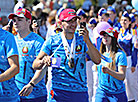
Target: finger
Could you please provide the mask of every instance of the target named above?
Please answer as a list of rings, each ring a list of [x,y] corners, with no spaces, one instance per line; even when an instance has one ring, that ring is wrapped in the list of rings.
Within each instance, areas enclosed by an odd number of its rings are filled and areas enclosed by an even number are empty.
[[[23,88],[19,93],[20,96],[22,96],[24,91],[25,91],[25,88]]]
[[[31,89],[29,92],[28,90],[28,94],[27,92],[26,96],[29,96],[32,91]]]
[[[51,63],[51,57],[49,55],[48,64],[49,66]]]
[[[26,90],[23,92],[23,96],[26,96],[27,92],[28,94],[28,89],[24,89]]]
[[[50,56],[46,56],[44,59],[44,60],[47,66],[48,65],[49,65],[51,60]]]
[[[25,96],[28,96],[30,92],[28,89],[25,94]]]
[[[79,31],[79,37],[81,35],[85,35],[85,31],[84,30],[80,30],[82,31]]]

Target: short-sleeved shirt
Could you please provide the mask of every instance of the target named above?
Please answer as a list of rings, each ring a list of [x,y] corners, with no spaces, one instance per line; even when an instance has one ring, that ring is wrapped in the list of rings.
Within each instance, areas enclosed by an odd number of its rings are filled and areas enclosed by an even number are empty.
[[[18,39],[18,35],[15,36],[16,41],[18,49],[19,55],[19,59],[20,71],[16,76],[15,78],[18,89],[21,90],[24,86],[28,84],[33,77],[35,72],[35,70],[33,70],[32,66],[33,62],[40,51],[44,41],[43,38],[38,35],[38,34],[31,32],[29,35],[22,39]],[[24,98],[35,98],[43,96],[47,94],[46,89],[44,78],[33,88],[33,90],[29,96],[21,97]]]
[[[107,62],[102,59],[100,65],[97,66],[98,70],[98,75],[99,83],[98,88],[108,93],[113,94],[121,93],[125,91],[125,87],[123,81],[121,80],[119,80],[115,78],[108,74],[104,74],[102,71],[102,66],[106,66],[106,64]],[[122,65],[123,66],[127,66],[127,61],[125,53],[121,50],[119,49],[117,53],[116,54],[115,62],[116,66],[116,70],[118,73],[118,67]],[[108,53],[103,54],[107,57],[109,57],[110,54]]]
[[[86,92],[87,90],[87,84],[86,79],[87,81],[86,72],[86,62],[85,60],[86,56],[86,52],[88,49],[86,44],[83,39],[83,36],[79,36],[79,35],[76,31],[75,35],[76,39],[75,56],[74,61],[75,65],[74,68],[70,68],[68,65],[68,61],[69,61],[66,56],[63,44],[62,45],[62,40],[61,35],[62,33],[57,34],[53,36],[49,37],[43,45],[42,49],[41,50],[50,56],[54,53],[53,57],[57,58],[61,58],[61,62],[60,67],[53,67],[52,70],[52,87],[58,89],[70,91],[77,92]],[[72,40],[73,39],[69,40],[67,39],[69,46],[71,46]],[[58,49],[56,48],[61,44],[61,45]],[[54,52],[56,49],[58,50],[55,53]]]
[[[8,62],[8,57],[15,55],[18,55],[18,52],[15,40],[13,35],[10,33],[0,28],[0,74],[5,72],[6,70],[10,68],[10,66]],[[18,90],[16,85],[14,81],[14,77],[6,81],[2,82],[0,82],[0,100],[1,102],[5,101],[4,102],[9,100],[10,98],[10,100],[14,99],[18,99],[19,95],[18,97]]]

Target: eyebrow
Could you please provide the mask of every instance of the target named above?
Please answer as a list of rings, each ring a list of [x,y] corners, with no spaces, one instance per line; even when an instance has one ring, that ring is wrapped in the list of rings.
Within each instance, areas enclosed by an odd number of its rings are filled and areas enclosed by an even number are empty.
[[[77,19],[78,18],[74,18],[68,21],[65,22],[67,22],[76,21]]]

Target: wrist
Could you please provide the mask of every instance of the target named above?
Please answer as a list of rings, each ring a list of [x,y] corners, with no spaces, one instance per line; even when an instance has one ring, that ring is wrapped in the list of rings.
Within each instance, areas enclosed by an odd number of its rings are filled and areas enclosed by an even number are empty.
[[[30,82],[29,84],[34,87],[35,87],[34,83]]]

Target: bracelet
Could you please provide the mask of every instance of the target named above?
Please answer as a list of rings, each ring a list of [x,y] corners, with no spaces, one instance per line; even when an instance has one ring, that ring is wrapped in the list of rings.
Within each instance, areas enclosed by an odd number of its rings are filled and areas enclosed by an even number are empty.
[[[34,87],[36,86],[31,82],[30,81],[30,85]]]

